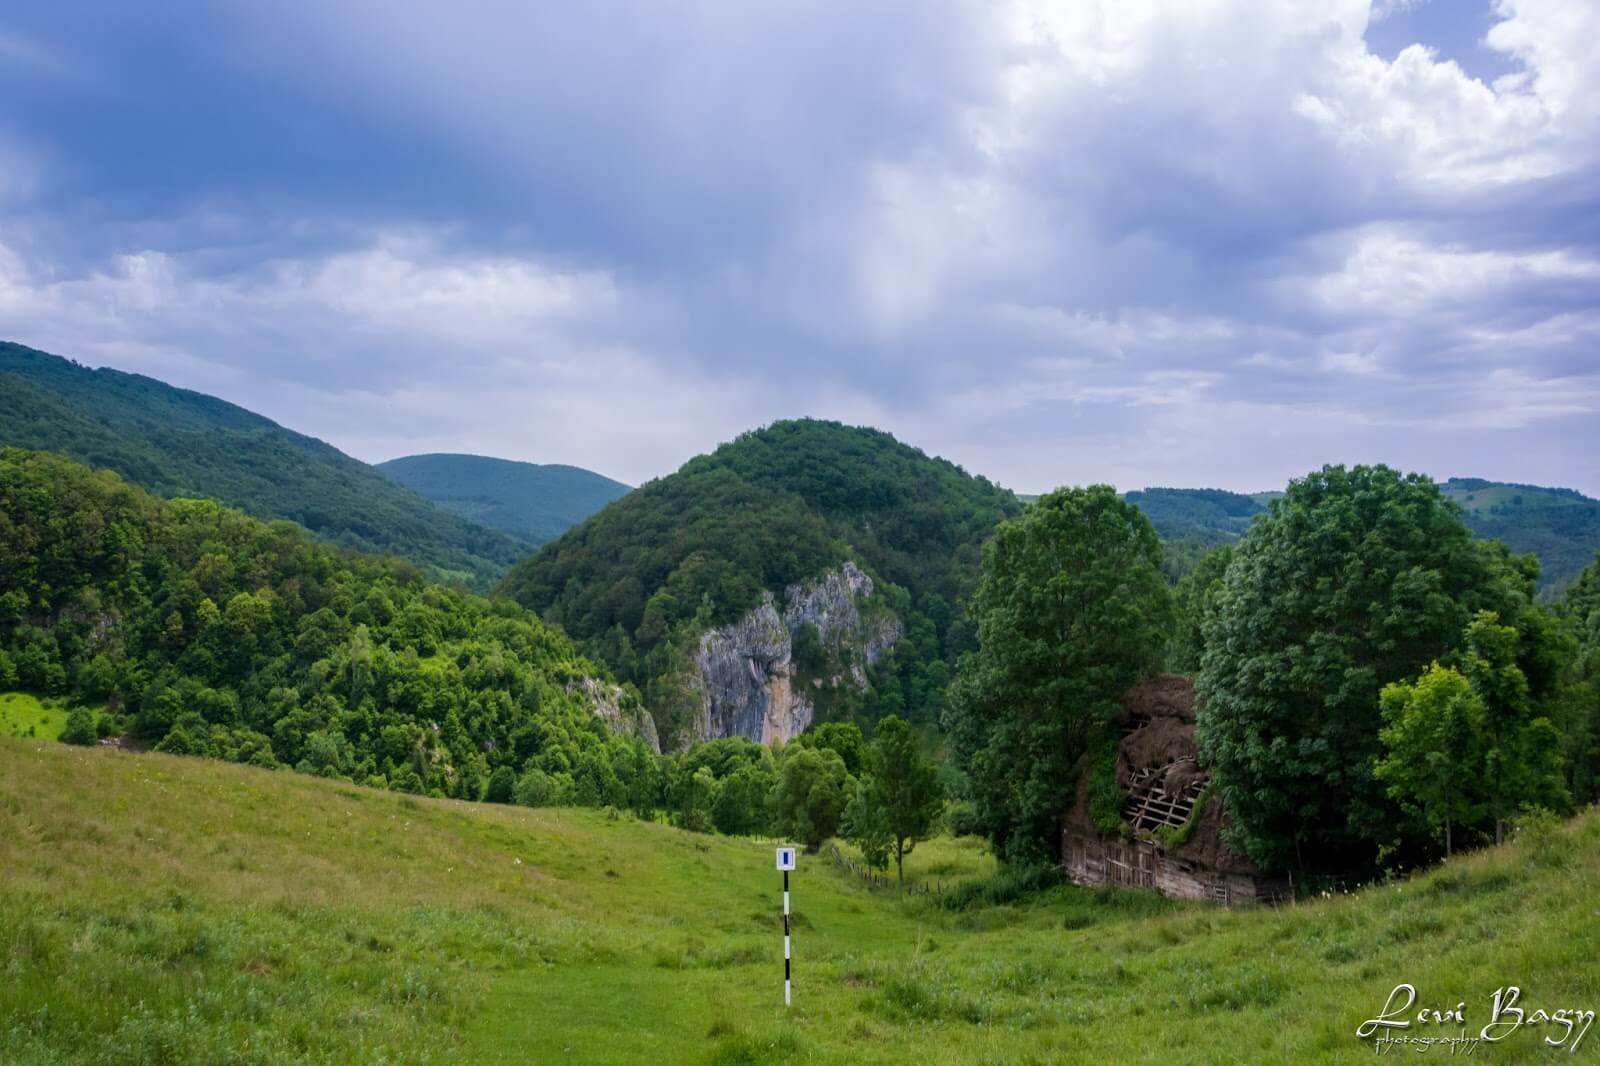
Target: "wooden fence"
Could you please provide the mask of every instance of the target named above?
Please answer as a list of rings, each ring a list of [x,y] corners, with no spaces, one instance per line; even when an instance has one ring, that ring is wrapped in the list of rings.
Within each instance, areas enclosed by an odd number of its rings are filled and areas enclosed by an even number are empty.
[[[836,845],[829,845],[828,852],[836,867],[863,881],[875,889],[896,889],[899,881],[893,876],[875,871],[864,863],[844,855]],[[919,882],[908,882],[904,888],[904,896],[941,896],[948,888],[943,879]]]

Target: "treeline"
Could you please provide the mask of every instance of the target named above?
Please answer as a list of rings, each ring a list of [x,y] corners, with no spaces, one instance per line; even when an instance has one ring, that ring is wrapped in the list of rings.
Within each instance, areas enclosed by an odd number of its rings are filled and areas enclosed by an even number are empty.
[[[973,630],[959,604],[971,588],[983,542],[1001,519],[1021,512],[1022,504],[1009,492],[897,441],[886,433],[821,421],[785,421],[745,435],[618,500],[513,568],[502,590],[566,630],[641,690],[667,736],[691,713],[682,678],[686,659],[705,629],[734,621],[772,591],[781,601],[785,588],[853,559],[872,575],[907,633],[862,704],[827,708],[831,715],[869,722],[889,712],[934,721],[956,659],[972,647]],[[856,701],[855,689],[843,685],[828,698]]]
[[[290,522],[264,523],[207,501],[157,499],[108,472],[96,472],[56,456],[4,448],[0,459],[0,685],[69,696],[82,705],[105,708],[96,721],[71,723],[74,738],[126,734],[159,750],[297,769],[377,786],[453,797],[509,799],[518,781],[529,777],[552,802],[629,804],[636,779],[656,774],[656,756],[638,739],[613,734],[597,716],[580,682],[603,673],[561,634],[518,606],[430,583],[409,563],[342,553],[315,542]]]
[[[1080,776],[1087,773],[1091,810],[1107,830],[1118,829],[1121,798],[1111,771],[1118,697],[1128,684],[1159,664],[1198,675],[1197,735],[1202,755],[1227,806],[1229,840],[1266,868],[1313,877],[1363,875],[1502,836],[1508,823],[1531,809],[1565,813],[1600,796],[1600,559],[1583,572],[1560,603],[1536,603],[1537,560],[1471,535],[1460,509],[1429,479],[1379,466],[1328,467],[1292,483],[1235,545],[1213,549],[1170,591],[1160,577],[1161,551],[1149,519],[1105,487],[1059,490],[999,529],[987,549],[975,602],[980,648],[963,661],[944,720],[967,781],[974,822],[1011,858],[1049,857],[1055,851],[1055,815],[1068,806]]]
[[[816,850],[828,839],[842,835],[859,846],[868,865],[884,870],[892,860],[902,881],[904,858],[941,823],[946,790],[910,724],[893,714],[879,721],[869,743],[855,723],[826,723],[785,744],[765,747],[740,737],[699,743],[682,755],[665,760],[664,800],[672,823],[688,830],[732,834],[779,834]]]

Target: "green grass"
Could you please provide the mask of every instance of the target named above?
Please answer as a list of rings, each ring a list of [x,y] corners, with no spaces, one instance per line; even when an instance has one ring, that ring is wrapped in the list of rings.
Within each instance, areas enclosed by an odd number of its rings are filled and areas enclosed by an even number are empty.
[[[69,710],[64,701],[58,698],[41,698],[28,693],[10,692],[0,694],[0,736],[56,740],[65,726]]]
[[[932,888],[947,890],[965,881],[994,877],[997,869],[995,859],[976,837],[954,838],[943,836],[916,844],[905,860],[905,885],[908,892]],[[842,855],[865,867],[860,850],[847,842],[839,841],[835,843]],[[893,887],[896,877],[896,870],[891,856],[887,870],[879,872],[879,876],[888,878]],[[813,860],[833,865],[825,850]]]
[[[1276,910],[1173,903],[1150,894],[1055,888],[1015,904],[958,911],[866,889],[819,856],[804,856],[793,880],[796,1006],[783,1011],[778,888],[770,843],[695,835],[605,812],[528,810],[427,800],[220,763],[0,738],[0,1063],[639,1063],[1355,1062],[1374,1053],[1353,1034],[1400,980],[1415,983],[1429,1005],[1464,1002],[1476,1032],[1495,988],[1518,982],[1528,1006],[1599,1008],[1600,816],[1591,813],[1541,838],[1461,859],[1407,882]],[[970,842],[937,841],[917,849],[929,865],[976,873],[986,868]],[[1475,1055],[1489,1061],[1526,1061],[1547,1051],[1525,1032]],[[1579,1056],[1600,1054],[1594,1032]]]

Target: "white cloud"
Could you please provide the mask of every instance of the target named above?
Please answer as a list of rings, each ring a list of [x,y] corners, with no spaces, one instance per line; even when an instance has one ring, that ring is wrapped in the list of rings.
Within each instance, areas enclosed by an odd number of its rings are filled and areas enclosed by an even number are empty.
[[[1600,260],[1584,258],[1566,249],[1518,253],[1431,245],[1392,227],[1373,226],[1356,234],[1351,249],[1338,270],[1312,278],[1290,277],[1278,285],[1287,300],[1302,292],[1314,308],[1333,313],[1355,313],[1375,317],[1410,316],[1426,311],[1453,308],[1489,300],[1511,288],[1550,282],[1593,283],[1600,292]]]
[[[1500,0],[1486,43],[1525,70],[1487,85],[1419,44],[1387,60],[1366,50],[1365,30],[1410,0],[1015,0],[796,13],[764,7],[632,5],[626,12],[477,1],[444,10],[363,2],[287,5],[256,25],[255,70],[336,83],[337,93],[525,194],[527,209],[489,240],[470,224],[352,223],[329,239],[314,212],[293,222],[311,236],[284,252],[241,254],[251,220],[195,215],[80,268],[46,263],[35,246],[1,229],[0,333],[214,389],[373,458],[430,447],[589,463],[631,480],[658,473],[738,430],[787,414],[816,413],[875,423],[1026,489],[1065,479],[1269,486],[1324,460],[1377,457],[1420,467],[1461,456],[1464,434],[1539,430],[1524,480],[1559,466],[1573,423],[1597,412],[1600,253],[1547,216],[1540,190],[1573,187],[1574,212],[1593,211],[1582,190],[1600,162],[1600,6],[1581,0]],[[1353,426],[1389,433],[1387,456],[1350,443]]]

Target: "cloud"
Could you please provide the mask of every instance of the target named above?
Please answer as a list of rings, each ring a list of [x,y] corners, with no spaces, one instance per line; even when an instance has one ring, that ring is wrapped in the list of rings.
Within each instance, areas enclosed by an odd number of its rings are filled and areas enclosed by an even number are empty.
[[[0,160],[50,158],[52,180],[0,185],[0,334],[217,391],[369,458],[433,448],[585,463],[640,481],[749,426],[796,413],[871,422],[1025,490],[1069,480],[1269,487],[1324,461],[1359,455],[1444,473],[1520,460],[1520,480],[1563,479],[1600,493],[1600,474],[1573,458],[1596,413],[1600,324],[1600,11],[1580,0],[1495,0],[1483,41],[1514,73],[1475,79],[1427,39],[1381,57],[1366,44],[1374,23],[1395,27],[1424,9],[1412,3],[1106,0],[880,5],[829,12],[712,4],[549,7],[480,0],[443,10],[353,1],[119,16],[103,36],[42,21],[14,35],[94,68],[92,80],[16,75],[16,107],[0,106]]]

